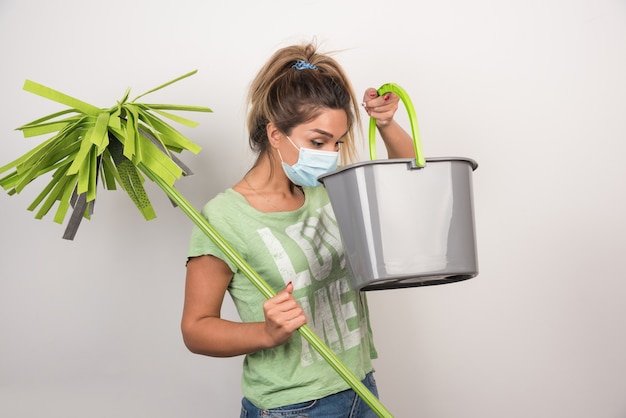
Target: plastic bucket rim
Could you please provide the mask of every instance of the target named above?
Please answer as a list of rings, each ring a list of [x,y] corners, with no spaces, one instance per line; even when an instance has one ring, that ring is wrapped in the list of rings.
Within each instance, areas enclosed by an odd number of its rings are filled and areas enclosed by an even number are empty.
[[[324,180],[336,174],[360,167],[372,165],[393,164],[410,164],[413,168],[422,170],[423,169],[427,169],[427,165],[422,167],[416,166],[414,158],[398,158],[395,159],[368,160],[354,163],[338,168],[331,172],[323,174],[318,177],[318,181],[323,184]],[[478,163],[473,159],[465,157],[432,157],[424,159],[427,163],[450,162],[464,162],[469,164],[474,172],[478,167]]]

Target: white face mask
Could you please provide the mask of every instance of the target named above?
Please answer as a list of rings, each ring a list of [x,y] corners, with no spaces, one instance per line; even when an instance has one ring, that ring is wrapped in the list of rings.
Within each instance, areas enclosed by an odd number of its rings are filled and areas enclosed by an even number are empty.
[[[281,159],[284,172],[287,176],[294,184],[305,187],[316,187],[322,184],[317,180],[320,175],[333,171],[337,168],[339,152],[317,150],[305,148],[298,148],[288,136],[286,136],[289,141],[295,148],[299,150],[299,156],[298,160],[294,165],[290,166],[282,160],[282,156],[279,150],[279,155]]]

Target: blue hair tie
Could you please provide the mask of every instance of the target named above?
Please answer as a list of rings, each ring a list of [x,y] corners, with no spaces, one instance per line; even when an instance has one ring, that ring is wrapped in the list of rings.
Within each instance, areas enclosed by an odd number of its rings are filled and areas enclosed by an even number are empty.
[[[292,65],[292,68],[296,68],[295,69],[300,71],[306,69],[316,70],[319,68],[318,67],[306,61],[302,60],[297,60],[295,64]]]

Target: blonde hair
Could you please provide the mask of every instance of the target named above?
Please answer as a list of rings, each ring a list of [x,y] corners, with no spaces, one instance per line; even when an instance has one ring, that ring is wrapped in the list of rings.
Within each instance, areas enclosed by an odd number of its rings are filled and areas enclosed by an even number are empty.
[[[340,109],[346,112],[348,123],[348,131],[343,140],[340,151],[341,164],[347,164],[356,160],[355,130],[359,129],[361,123],[357,101],[352,87],[342,67],[328,54],[319,53],[316,45],[312,43],[283,47],[275,52],[258,73],[251,84],[248,96],[248,116],[247,120],[250,147],[259,157],[265,154],[272,158],[266,131],[267,124],[271,122],[281,131],[289,135],[294,127],[313,119],[324,109]],[[305,63],[305,68],[296,69],[294,65],[301,61]]]

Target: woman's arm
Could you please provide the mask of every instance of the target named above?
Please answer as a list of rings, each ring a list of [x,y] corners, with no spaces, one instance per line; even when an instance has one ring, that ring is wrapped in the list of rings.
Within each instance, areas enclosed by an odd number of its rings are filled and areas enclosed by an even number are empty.
[[[220,313],[226,291],[232,277],[232,273],[227,264],[218,258],[209,255],[191,258],[187,265],[185,296],[181,326],[184,342],[188,349],[194,353],[217,357],[228,357],[251,353],[259,350],[276,346],[286,342],[289,338],[306,320],[303,311],[292,296],[293,288],[291,284],[273,298],[266,300],[263,306],[266,318],[265,322],[249,323],[234,322],[222,319]]]
[[[388,93],[380,97],[375,89],[371,88],[366,90],[363,103],[368,115],[376,120],[376,125],[386,146],[388,158],[408,158],[415,157],[414,145],[411,137],[393,118],[398,108],[399,98],[396,94]]]

